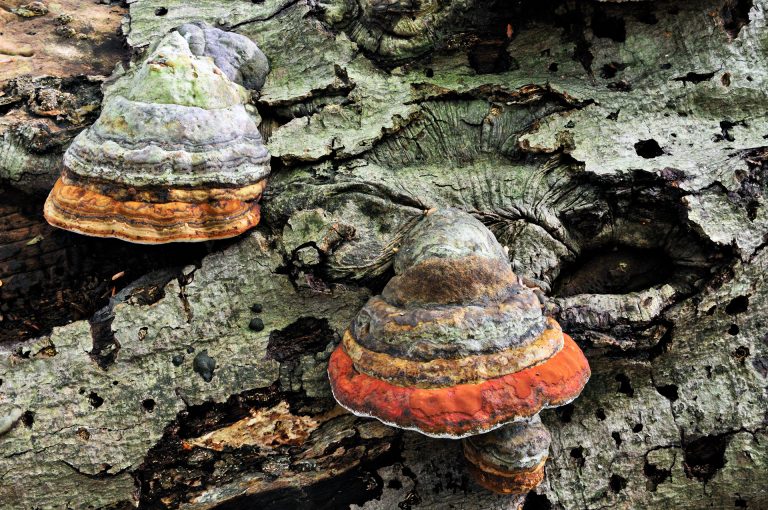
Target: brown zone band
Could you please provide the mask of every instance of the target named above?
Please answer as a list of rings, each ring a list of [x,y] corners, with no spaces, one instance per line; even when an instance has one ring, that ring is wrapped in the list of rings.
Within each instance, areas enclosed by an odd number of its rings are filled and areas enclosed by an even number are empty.
[[[456,259],[442,259],[436,258],[428,259],[409,268],[399,275],[393,277],[382,292],[382,298],[389,303],[398,306],[421,304],[440,304],[467,303],[475,301],[489,302],[504,299],[510,295],[510,287],[517,283],[507,261],[478,256],[468,256]]]
[[[493,472],[487,472],[470,461],[467,463],[470,474],[475,481],[483,487],[494,492],[502,494],[521,494],[526,493],[538,486],[542,481],[544,477],[544,470],[546,458],[540,464],[530,470],[511,471],[507,473]]]
[[[66,169],[62,172],[61,179],[65,186],[73,186],[112,198],[117,201],[124,202],[134,201],[148,203],[164,203],[175,202],[200,203],[224,200],[237,200],[247,202],[259,200],[266,186],[266,179],[262,179],[257,183],[241,187],[212,187],[184,188],[132,187],[108,181],[82,177]]]
[[[199,203],[174,202],[166,203],[149,203],[137,201],[121,201],[88,189],[66,184],[59,178],[45,203],[44,212],[45,218],[51,225],[83,234],[101,237],[116,237],[130,242],[152,244],[172,242],[191,242],[232,237],[244,232],[258,224],[260,217],[260,210],[257,203],[238,200],[222,200]]]
[[[544,362],[559,352],[564,346],[563,333],[558,323],[548,317],[548,328],[534,341],[521,347],[515,347],[495,353],[469,356],[455,359],[436,359],[426,362],[412,361],[369,350],[359,344],[350,331],[346,329],[342,342],[346,352],[352,360],[356,370],[367,375],[381,379],[395,385],[420,388],[436,388],[475,383],[517,372]]]

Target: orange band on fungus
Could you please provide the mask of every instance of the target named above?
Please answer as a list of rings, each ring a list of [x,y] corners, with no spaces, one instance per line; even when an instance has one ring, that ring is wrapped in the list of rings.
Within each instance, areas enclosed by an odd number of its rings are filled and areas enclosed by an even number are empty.
[[[114,237],[135,243],[154,244],[173,242],[185,242],[227,238],[238,235],[258,224],[260,217],[260,210],[257,203],[238,200],[221,200],[200,203],[176,202],[157,203],[134,201],[119,201],[105,195],[78,186],[68,185],[59,178],[44,206],[45,218],[51,225],[83,234],[104,237]]]
[[[541,409],[565,404],[578,396],[590,376],[590,368],[581,350],[568,335],[564,335],[564,348],[544,363],[521,371],[475,384],[464,384],[443,388],[412,388],[399,386],[361,373],[355,369],[353,362],[341,344],[332,354],[329,364],[329,373],[334,395],[339,403],[356,414],[375,417],[383,422],[402,428],[417,430],[430,436],[459,438],[491,430],[505,423],[536,414]]]
[[[545,460],[538,465],[530,470],[524,470],[512,471],[503,474],[485,471],[471,462],[467,463],[470,474],[477,483],[488,490],[501,494],[525,494],[539,485],[544,477]]]
[[[478,382],[507,375],[544,362],[563,348],[563,333],[558,323],[552,319],[548,319],[548,327],[537,338],[522,346],[510,348],[496,353],[473,355],[450,359],[437,358],[424,362],[409,360],[370,350],[360,345],[348,329],[345,333],[342,341],[346,353],[353,361],[354,365],[359,372],[383,379],[395,384],[417,387],[445,387],[460,384]]]
[[[147,188],[127,187],[118,183],[81,177],[65,169],[60,177],[64,185],[77,187],[124,202],[133,201],[159,203],[177,202],[198,203],[227,200],[233,200],[250,202],[259,200],[266,186],[266,178],[254,184],[238,187],[217,187],[179,188],[167,187],[162,189],[154,188]]]

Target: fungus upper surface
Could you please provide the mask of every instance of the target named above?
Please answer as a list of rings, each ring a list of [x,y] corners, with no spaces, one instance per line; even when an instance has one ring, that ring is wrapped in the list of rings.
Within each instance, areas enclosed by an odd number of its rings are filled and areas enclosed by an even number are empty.
[[[541,304],[533,291],[519,284],[507,261],[504,250],[482,223],[456,209],[445,209],[428,214],[405,238],[394,262],[396,273],[379,296],[370,299],[350,326],[330,360],[329,373],[334,394],[339,403],[356,414],[378,418],[385,423],[439,437],[463,437],[491,430],[517,419],[533,416],[542,408],[564,404],[578,396],[590,374],[588,364],[578,346],[563,333],[556,322],[543,316]]]
[[[151,244],[178,241],[198,241],[236,236],[257,224],[260,216],[258,203],[270,169],[270,158],[258,130],[259,117],[248,104],[250,92],[230,77],[245,83],[248,67],[259,67],[253,81],[261,84],[269,66],[257,46],[242,36],[230,37],[218,29],[195,25],[184,33],[195,43],[190,43],[180,31],[171,32],[149,49],[147,57],[138,65],[115,76],[106,90],[102,112],[95,124],[77,136],[64,156],[64,171],[45,204],[45,217],[52,225],[88,235],[114,237],[134,242]],[[215,41],[205,46],[206,34]],[[216,56],[211,58],[205,51],[212,48]]]
[[[548,454],[551,436],[536,414],[532,419],[510,424],[489,433],[471,437],[463,440],[464,455],[468,462],[471,475],[482,486],[497,493],[510,494],[519,494],[526,493],[537,486],[544,478],[544,467]]]
[[[397,62],[421,55],[433,49],[451,32],[451,23],[459,15],[474,5],[475,0],[451,0],[439,2],[415,2],[408,0],[324,0],[317,4],[322,18],[331,25],[345,31],[349,38],[365,51],[374,54],[376,58],[390,62]]]

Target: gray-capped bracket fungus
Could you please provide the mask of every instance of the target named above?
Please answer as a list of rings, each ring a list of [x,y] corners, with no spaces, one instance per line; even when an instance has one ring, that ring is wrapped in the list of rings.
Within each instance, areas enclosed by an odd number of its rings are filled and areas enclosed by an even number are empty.
[[[49,196],[44,208],[45,218],[54,226],[87,235],[119,238],[130,242],[150,244],[200,241],[233,237],[255,226],[260,220],[259,202],[270,171],[270,157],[258,130],[259,116],[250,104],[252,91],[245,87],[260,87],[269,69],[266,58],[253,41],[243,36],[196,23],[179,26],[151,46],[142,61],[126,70],[119,70],[105,85],[101,114],[95,123],[77,136],[64,155],[64,170]]]
[[[333,27],[341,30],[365,52],[386,63],[394,64],[408,60],[430,52],[451,34],[457,18],[475,5],[476,0],[417,1],[409,0],[322,0],[316,3],[320,18]]]
[[[535,418],[541,409],[568,404],[580,394],[590,375],[589,363],[573,340],[562,332],[557,322],[543,315],[541,302],[530,288],[521,285],[511,269],[504,249],[485,226],[469,214],[450,208],[428,212],[404,237],[393,261],[395,275],[379,295],[371,298],[355,318],[329,360],[329,376],[334,397],[344,407],[359,416],[374,417],[387,424],[436,437],[460,439],[486,433],[514,422],[522,424]],[[497,490],[505,493],[528,490],[528,483],[515,487],[507,484]],[[475,463],[474,475],[493,463]]]

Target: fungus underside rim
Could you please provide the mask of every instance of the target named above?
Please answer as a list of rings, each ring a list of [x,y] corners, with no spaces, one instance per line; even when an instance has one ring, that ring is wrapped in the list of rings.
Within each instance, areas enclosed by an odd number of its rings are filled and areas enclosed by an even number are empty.
[[[591,378],[591,369],[585,355],[579,346],[571,338],[571,341],[586,362],[586,374],[580,389],[574,396],[569,399],[560,401],[553,405],[550,400],[543,402],[541,406],[537,408],[536,412],[528,415],[520,415],[508,420],[501,421],[488,426],[484,426],[480,425],[471,429],[464,433],[453,434],[449,433],[437,433],[427,432],[415,426],[408,426],[385,420],[377,416],[353,409],[340,401],[337,395],[330,373],[330,366],[327,372],[329,378],[331,391],[334,398],[339,405],[354,415],[367,418],[373,418],[389,426],[401,429],[414,431],[420,433],[429,437],[447,439],[461,439],[474,436],[495,430],[511,423],[527,421],[545,409],[551,409],[564,406],[569,404],[576,400],[581,394]],[[546,360],[534,366],[528,367],[525,370],[531,369],[550,360]],[[515,374],[509,374],[501,377],[508,377]],[[357,371],[352,363],[352,369]],[[341,348],[338,345],[334,350]]]

